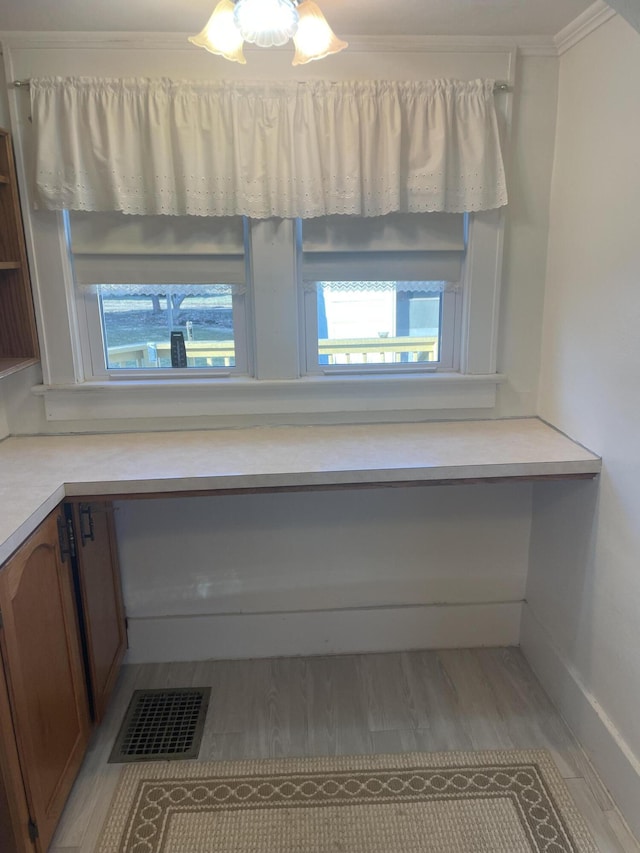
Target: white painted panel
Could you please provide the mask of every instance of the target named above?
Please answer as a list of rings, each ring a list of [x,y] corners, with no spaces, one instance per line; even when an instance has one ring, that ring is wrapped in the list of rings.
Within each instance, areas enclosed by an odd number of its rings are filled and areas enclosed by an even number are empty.
[[[45,428],[44,409],[39,398],[31,393],[31,387],[42,383],[42,372],[39,364],[35,364],[0,380],[0,401],[4,401],[4,410],[9,434],[32,433],[44,432]]]
[[[465,648],[483,646],[512,646],[518,643],[522,604],[518,602],[504,604],[435,606],[328,611],[305,613],[255,614],[155,619],[134,619],[129,621],[129,663],[248,658],[392,651],[434,648]]]
[[[610,791],[617,806],[625,815],[636,836],[640,836],[640,814],[636,806],[640,799],[640,764],[601,704],[586,687],[578,670],[559,652],[550,635],[536,618],[531,607],[527,604],[523,607],[520,642],[525,656],[558,710],[567,722],[582,745]]]
[[[119,503],[117,519],[125,601],[128,617],[292,611],[416,604],[518,601],[524,597],[530,517],[531,484],[506,484],[232,496]]]
[[[7,416],[7,408],[1,380],[0,381],[0,440],[6,437],[10,434],[9,426]]]
[[[514,98],[514,112],[511,144],[507,166],[509,204],[505,211],[506,223],[497,358],[497,369],[508,374],[509,380],[500,390],[499,409],[502,417],[530,410],[536,412],[541,336],[546,269],[551,177],[553,163],[557,106],[558,62],[539,57],[527,57],[519,59]]]
[[[541,371],[540,412],[543,417],[604,457],[599,491],[587,486],[535,487],[530,571],[527,598],[534,616],[544,628],[551,643],[627,746],[640,768],[640,618],[640,358],[640,290],[638,286],[640,263],[637,217],[640,177],[637,142],[640,137],[640,37],[622,18],[614,17],[561,57],[557,144],[551,203],[549,256]],[[612,790],[621,784],[611,755],[602,753],[602,738],[574,704],[572,719],[605,782]],[[569,695],[575,690],[566,672],[557,692]],[[637,806],[626,809],[625,818],[639,827]]]
[[[10,123],[9,106],[7,96],[6,78],[3,64],[0,60],[0,126],[4,129],[9,129]]]
[[[391,44],[390,49],[346,51],[338,56],[292,69],[290,52],[275,50],[251,50],[246,66],[223,61],[181,40],[180,36],[166,35],[166,42],[160,49],[148,39],[143,47],[144,34],[138,34],[137,44],[128,40],[125,32],[120,43],[97,34],[95,41],[84,35],[80,47],[73,33],[62,33],[39,39],[37,35],[8,36],[7,40],[15,57],[15,72],[19,77],[38,76],[166,76],[196,79],[353,79],[419,80],[440,77],[457,77],[461,79],[480,77],[503,79],[508,75],[510,49],[507,42],[492,49],[480,45],[476,51],[471,43],[461,47],[443,46],[399,50]],[[371,55],[375,53],[375,68]]]

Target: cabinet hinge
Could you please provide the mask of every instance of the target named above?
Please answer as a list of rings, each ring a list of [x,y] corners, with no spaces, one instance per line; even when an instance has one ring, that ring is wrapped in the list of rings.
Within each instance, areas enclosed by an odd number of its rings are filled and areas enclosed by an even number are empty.
[[[69,518],[63,518],[60,514],[57,520],[60,555],[62,562],[65,562],[68,557],[73,560],[76,556],[75,537],[72,520]]]
[[[31,842],[35,842],[39,837],[39,833],[37,825],[33,820],[34,819],[29,819],[28,826],[28,832]]]
[[[69,550],[71,558],[74,559],[76,558],[76,540],[74,528],[73,521],[71,517],[67,517],[66,519],[68,540],[69,544]]]

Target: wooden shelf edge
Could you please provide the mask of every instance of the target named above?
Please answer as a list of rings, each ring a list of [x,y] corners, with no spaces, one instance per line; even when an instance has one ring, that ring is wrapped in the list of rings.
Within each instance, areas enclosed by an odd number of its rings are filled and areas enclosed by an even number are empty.
[[[1,174],[0,175],[0,184],[4,184],[5,185],[9,184],[9,177],[5,175]]]
[[[18,261],[12,261],[8,262],[0,262],[0,271],[5,270],[17,270],[21,269],[22,264]]]
[[[12,358],[6,358],[0,357],[0,379],[20,371],[38,363],[39,363],[39,359],[34,357]]]

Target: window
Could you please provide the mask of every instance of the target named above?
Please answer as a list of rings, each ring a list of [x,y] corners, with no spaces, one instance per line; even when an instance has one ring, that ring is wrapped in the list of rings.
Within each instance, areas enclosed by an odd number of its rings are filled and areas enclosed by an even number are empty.
[[[86,371],[93,377],[133,378],[190,375],[195,371],[214,375],[247,374],[249,370],[245,292],[245,245],[247,225],[241,218],[145,217],[73,212],[67,216],[67,234],[72,255],[84,334]]]
[[[234,416],[248,414],[338,419],[349,413],[491,408],[496,398],[495,355],[502,233],[502,212],[491,211],[469,215],[412,214],[363,219],[348,216],[306,220],[121,216],[97,213],[64,214],[73,276],[64,280],[74,322],[75,383],[45,390],[50,419],[68,420],[85,417],[127,418],[161,414]],[[173,358],[171,332],[182,332],[185,360]],[[91,394],[94,383],[117,380],[111,394]],[[144,380],[144,391],[137,395],[132,380]]]
[[[297,222],[271,220],[251,222],[240,218],[139,216],[73,212],[65,218],[79,302],[86,375],[92,378],[145,378],[246,375],[274,379],[350,373],[410,373],[458,370],[462,315],[462,271],[466,248],[466,220],[462,214],[395,214],[371,218],[334,216]],[[245,291],[246,268],[252,269],[250,299]],[[248,315],[255,319],[254,339],[250,341]],[[255,347],[258,358],[254,368],[249,355]]]
[[[233,298],[233,288],[227,285],[175,285],[157,286],[108,284],[97,286],[106,369],[110,370],[168,368],[179,366],[180,354],[171,342],[171,334],[178,332],[185,345],[185,367],[222,367],[236,367]]]
[[[384,372],[411,372],[440,369],[454,370],[458,362],[461,310],[460,281],[465,248],[465,221],[463,215],[420,214],[393,215],[364,219],[338,216],[306,221],[299,226],[304,286],[305,367],[307,373]],[[390,277],[380,280],[385,273]]]
[[[444,292],[446,282],[360,281],[332,282],[311,282],[316,298],[315,313],[312,304],[308,309],[316,318],[316,334],[309,338],[307,372],[338,372],[331,369],[351,367],[394,370],[411,365],[419,368],[452,367],[454,348],[454,322],[443,323],[443,317],[455,318],[456,292]]]

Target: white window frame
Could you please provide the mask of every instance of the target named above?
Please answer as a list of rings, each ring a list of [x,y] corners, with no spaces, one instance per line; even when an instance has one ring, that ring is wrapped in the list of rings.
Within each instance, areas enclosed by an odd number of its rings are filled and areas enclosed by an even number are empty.
[[[318,365],[315,284],[311,292],[302,279],[302,258],[299,223],[293,220],[249,220],[246,229],[245,254],[247,287],[234,287],[233,305],[236,346],[236,364],[235,368],[137,369],[107,368],[105,364],[103,334],[97,294],[90,288],[75,288],[77,322],[84,381],[205,379],[250,377],[272,381],[326,377],[328,382],[346,375],[368,377],[406,374],[447,373],[451,376],[495,374],[497,331],[503,232],[503,215],[500,210],[469,214],[466,252],[463,263],[461,284],[443,294],[442,356],[439,362],[424,364],[330,366]]]
[[[302,281],[303,296],[301,301],[302,311],[300,321],[303,332],[301,356],[304,374],[332,376],[342,375],[405,374],[430,373],[448,371],[457,371],[459,365],[462,312],[462,301],[460,289],[456,286],[441,293],[441,317],[438,361],[419,363],[380,363],[344,365],[324,365],[319,362],[317,299],[317,283]]]
[[[108,368],[107,363],[107,347],[100,307],[100,299],[96,286],[75,286],[75,313],[82,365],[82,371],[85,381],[176,380],[190,378],[208,379],[249,376],[252,368],[250,335],[248,333],[250,308],[246,296],[249,265],[248,260],[248,227],[245,221],[245,284],[231,283],[234,338],[235,364],[231,367],[152,368],[144,369],[122,368]],[[211,254],[206,260],[200,256],[197,262],[197,281],[190,280],[189,265],[184,275],[172,284],[196,287],[203,284],[226,284],[224,272],[226,264]],[[64,212],[59,215],[64,229],[69,266],[73,272],[73,253],[71,247],[71,226],[68,214]],[[104,254],[105,285],[109,279],[108,268],[114,261],[114,255]],[[144,261],[155,263],[162,262],[162,257],[150,254]],[[211,280],[206,282],[201,279],[208,277],[207,264],[211,266]],[[129,284],[139,284],[133,280]]]
[[[481,413],[496,406],[497,387],[505,378],[495,372],[504,216],[500,210],[472,214],[456,315],[460,328],[460,363],[457,370],[390,374],[381,371],[357,375],[303,375],[300,268],[296,252],[295,223],[290,220],[267,220],[250,222],[247,257],[247,350],[253,354],[254,375],[207,376],[193,367],[181,378],[172,369],[167,377],[132,378],[87,376],[91,358],[84,300],[78,301],[60,215],[55,239],[61,251],[60,277],[64,283],[74,376],[50,385],[45,362],[45,384],[34,392],[44,395],[47,420],[56,421],[192,417],[223,417],[225,422],[271,421],[311,423],[369,419],[371,415],[401,419],[404,412],[422,413],[462,409]]]
[[[106,345],[99,303],[99,296],[95,288],[78,288],[78,302],[77,313],[85,377],[90,379],[123,381],[130,380],[161,380],[185,378],[193,378],[194,374],[199,378],[219,378],[233,376],[248,376],[250,371],[248,337],[247,331],[248,327],[245,286],[233,286],[232,306],[234,334],[235,366],[228,367],[148,368],[108,368],[106,362]]]

